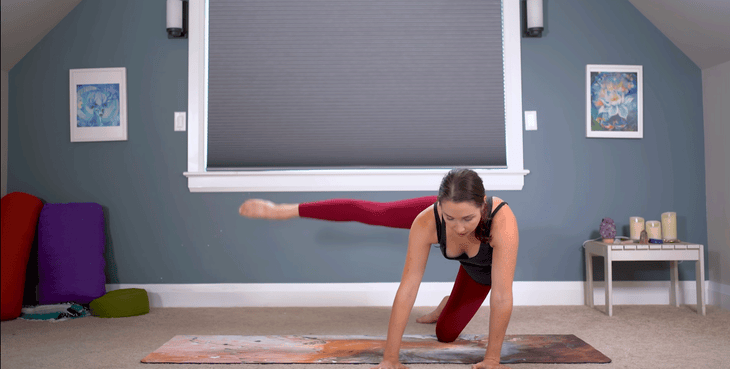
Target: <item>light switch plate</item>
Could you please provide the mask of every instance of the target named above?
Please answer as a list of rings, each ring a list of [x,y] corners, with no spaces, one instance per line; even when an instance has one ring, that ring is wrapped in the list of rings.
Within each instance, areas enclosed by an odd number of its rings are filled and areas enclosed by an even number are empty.
[[[186,131],[186,112],[174,112],[174,130],[177,131]]]
[[[525,118],[525,130],[537,130],[537,124],[536,111],[526,111],[524,112]]]

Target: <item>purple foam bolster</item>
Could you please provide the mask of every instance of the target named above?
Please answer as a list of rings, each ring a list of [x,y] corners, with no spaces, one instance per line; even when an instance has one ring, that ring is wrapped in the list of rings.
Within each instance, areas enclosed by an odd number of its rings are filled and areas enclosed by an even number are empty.
[[[105,241],[103,208],[97,203],[71,203],[69,204],[46,204],[41,211],[38,232],[38,250],[39,254],[38,265],[39,278],[38,295],[40,304],[50,304],[66,302],[74,302],[86,304],[105,294],[105,264],[104,253]]]

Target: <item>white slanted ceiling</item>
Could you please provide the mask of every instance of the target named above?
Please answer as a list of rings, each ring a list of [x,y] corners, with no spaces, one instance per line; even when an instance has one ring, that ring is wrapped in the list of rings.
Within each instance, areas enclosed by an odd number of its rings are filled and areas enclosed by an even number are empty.
[[[730,61],[730,0],[629,0],[634,6],[702,70]]]
[[[0,57],[0,66],[2,71],[9,71],[16,64],[52,29],[82,0],[1,0],[0,25],[2,43]]]

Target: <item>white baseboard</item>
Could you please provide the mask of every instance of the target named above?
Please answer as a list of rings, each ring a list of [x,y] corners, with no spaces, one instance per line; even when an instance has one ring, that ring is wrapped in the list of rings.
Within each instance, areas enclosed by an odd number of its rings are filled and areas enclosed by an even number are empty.
[[[107,291],[128,288],[142,288],[148,292],[151,307],[347,307],[370,306],[391,306],[399,283],[310,283],[272,284],[262,283],[260,284],[107,284]],[[577,305],[584,305],[584,282],[525,282],[514,282],[513,295],[514,306]],[[670,281],[640,281],[622,282],[613,282],[613,295],[614,305],[656,305],[669,304]],[[453,283],[449,282],[424,282],[420,287],[415,306],[436,306],[444,296],[450,293]],[[679,299],[681,304],[696,304],[696,283],[692,281],[680,281],[679,290]],[[721,295],[726,307],[730,299],[730,287],[715,283],[709,288],[706,280],[706,301],[709,296]],[[605,304],[604,282],[594,282],[594,304],[599,305]],[[489,306],[489,297],[483,305]]]
[[[730,286],[719,283],[713,281],[709,281],[708,298],[709,304],[718,306],[726,310],[730,310]]]

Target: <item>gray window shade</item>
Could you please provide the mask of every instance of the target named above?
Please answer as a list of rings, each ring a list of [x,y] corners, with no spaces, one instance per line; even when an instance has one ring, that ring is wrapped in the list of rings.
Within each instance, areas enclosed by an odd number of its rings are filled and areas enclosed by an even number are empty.
[[[495,0],[264,0],[209,0],[208,170],[312,168],[417,168],[465,166],[506,167],[504,91],[501,0]]]

